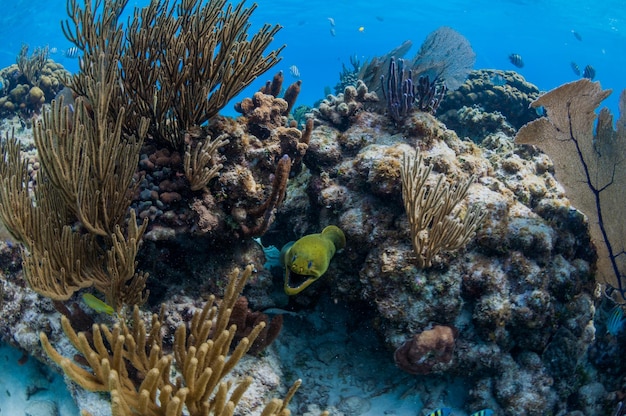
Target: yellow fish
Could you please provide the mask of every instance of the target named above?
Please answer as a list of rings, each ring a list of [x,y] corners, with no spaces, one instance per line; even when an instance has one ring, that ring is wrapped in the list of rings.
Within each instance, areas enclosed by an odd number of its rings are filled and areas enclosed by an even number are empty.
[[[330,262],[336,251],[344,247],[346,243],[345,236],[341,229],[333,225],[324,228],[321,233],[307,235],[294,242],[287,243],[283,248],[280,256],[281,262],[285,267],[285,276],[284,289],[286,294],[290,295],[294,295],[299,293],[313,283],[327,271]],[[306,280],[295,287],[291,287],[290,280],[292,274],[298,275],[306,278]]]
[[[360,26],[358,29],[359,32],[364,32],[365,29],[364,26]]]
[[[105,313],[112,316],[115,312],[112,306],[111,306],[89,293],[84,293],[82,296],[83,301],[91,308],[97,312],[101,313]]]

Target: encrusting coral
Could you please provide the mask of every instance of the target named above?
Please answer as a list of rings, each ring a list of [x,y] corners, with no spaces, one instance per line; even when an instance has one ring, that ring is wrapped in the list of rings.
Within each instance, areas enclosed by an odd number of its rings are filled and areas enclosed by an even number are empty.
[[[178,416],[183,414],[183,406],[190,415],[232,415],[252,380],[250,376],[234,384],[223,380],[252,345],[265,326],[265,321],[260,321],[246,337],[242,337],[229,355],[237,329],[236,325],[228,325],[239,294],[252,272],[252,266],[248,266],[241,274],[238,269],[232,273],[223,298],[218,307],[213,295],[202,309],[194,312],[188,327],[181,325],[175,330],[172,352],[167,353],[161,328],[164,320],[164,311],[159,315],[153,315],[150,329],[146,327],[136,306],[128,324],[123,318],[112,329],[103,324],[93,326],[89,337],[84,333],[77,333],[72,329],[69,319],[62,317],[63,329],[76,349],[91,368],[91,372],[58,353],[50,343],[45,333],[40,334],[41,343],[49,357],[74,381],[90,391],[108,391],[111,395],[111,407],[113,416],[129,416],[133,414]],[[297,381],[283,400],[273,399],[265,406],[262,416],[289,416],[290,412],[287,405],[301,382]],[[177,371],[178,375],[172,379],[171,370]]]

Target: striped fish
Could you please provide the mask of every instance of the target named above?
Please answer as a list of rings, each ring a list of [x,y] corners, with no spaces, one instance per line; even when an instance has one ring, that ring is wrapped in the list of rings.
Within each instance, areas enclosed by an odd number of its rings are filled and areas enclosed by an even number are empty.
[[[289,67],[289,71],[292,77],[298,78],[300,77],[300,73],[299,70],[296,65],[293,65]]]
[[[520,68],[524,67],[524,63],[522,58],[521,55],[514,53],[512,54],[510,54],[509,57],[508,57],[510,61],[515,67]]]
[[[63,52],[63,56],[67,58],[77,58],[80,51],[77,47],[74,46],[69,48],[64,51]]]
[[[593,80],[596,74],[595,68],[593,66],[589,65],[586,65],[584,69],[583,74],[582,76],[591,80]]]
[[[615,336],[622,330],[625,321],[624,314],[623,310],[621,306],[617,305],[611,311],[608,318],[606,325],[608,334]]]

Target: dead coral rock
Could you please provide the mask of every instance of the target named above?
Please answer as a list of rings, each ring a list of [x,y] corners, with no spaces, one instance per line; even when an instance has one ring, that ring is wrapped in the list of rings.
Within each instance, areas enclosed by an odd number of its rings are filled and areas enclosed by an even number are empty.
[[[284,99],[275,97],[261,92],[257,92],[250,98],[245,98],[239,103],[235,104],[235,110],[243,114],[247,119],[248,131],[260,139],[268,139],[274,129],[285,125],[288,112],[288,103]]]
[[[342,150],[337,138],[339,133],[336,129],[326,126],[320,126],[313,131],[304,160],[305,164],[312,170],[318,171],[327,167],[333,166],[340,162],[342,157]]]
[[[364,177],[366,177],[371,190],[376,195],[394,198],[401,194],[400,167],[400,162],[404,154],[410,152],[411,148],[403,143],[395,143],[391,146],[373,144],[362,150],[355,159],[355,166],[358,172]]]
[[[397,365],[403,370],[412,374],[428,374],[434,371],[442,371],[451,361],[453,356],[455,339],[454,330],[447,326],[436,325],[432,329],[423,331],[422,333],[414,335],[412,339],[408,340],[395,351],[394,358]]]

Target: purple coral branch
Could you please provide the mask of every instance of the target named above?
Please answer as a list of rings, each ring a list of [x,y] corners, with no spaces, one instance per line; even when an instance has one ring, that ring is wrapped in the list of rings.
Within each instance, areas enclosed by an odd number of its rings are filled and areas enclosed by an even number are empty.
[[[389,66],[388,78],[386,82],[383,74],[381,77],[381,83],[383,95],[386,101],[388,112],[392,119],[397,122],[407,116],[415,109],[433,114],[435,113],[446,92],[446,88],[442,81],[436,79],[431,82],[427,75],[420,76],[417,85],[413,81],[413,73],[412,69],[405,69],[405,61],[402,59],[395,60],[392,56]]]

